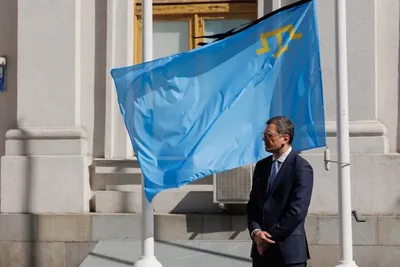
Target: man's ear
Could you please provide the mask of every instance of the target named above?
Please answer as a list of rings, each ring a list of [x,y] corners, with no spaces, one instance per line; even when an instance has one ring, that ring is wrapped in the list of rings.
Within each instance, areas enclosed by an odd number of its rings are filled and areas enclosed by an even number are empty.
[[[290,139],[290,136],[288,134],[284,134],[283,136],[285,140],[285,141],[289,143]]]

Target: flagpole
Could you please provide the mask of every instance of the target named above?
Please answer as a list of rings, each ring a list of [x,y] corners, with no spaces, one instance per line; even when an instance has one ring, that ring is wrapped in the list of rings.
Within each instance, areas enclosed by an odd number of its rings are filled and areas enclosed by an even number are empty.
[[[338,193],[339,215],[339,230],[340,262],[336,267],[358,267],[353,259],[352,223],[351,210],[351,197],[350,162],[349,133],[348,97],[348,82],[347,59],[347,41],[346,18],[346,0],[336,0],[336,16],[337,60],[337,132],[338,168]]]
[[[134,265],[134,267],[162,267],[161,263],[156,259],[154,251],[154,216],[152,204],[147,200],[144,189],[144,177],[142,174],[142,203],[141,226],[141,234],[142,250],[142,254],[140,258]],[[153,58],[153,21],[152,0],[142,0],[142,48],[143,62],[151,61]]]

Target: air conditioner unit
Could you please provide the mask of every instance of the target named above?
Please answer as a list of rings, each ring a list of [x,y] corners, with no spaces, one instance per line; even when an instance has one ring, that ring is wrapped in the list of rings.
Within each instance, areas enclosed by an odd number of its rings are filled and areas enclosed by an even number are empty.
[[[232,204],[244,204],[248,202],[252,184],[252,178],[254,165],[248,165],[221,172],[213,175],[213,188],[214,201],[215,203]]]

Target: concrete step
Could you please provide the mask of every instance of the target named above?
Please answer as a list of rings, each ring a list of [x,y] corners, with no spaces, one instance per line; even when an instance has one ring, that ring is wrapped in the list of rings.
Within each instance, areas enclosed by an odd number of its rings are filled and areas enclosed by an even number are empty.
[[[153,207],[156,213],[214,213],[223,211],[218,204],[213,202],[213,185],[200,185],[190,184],[177,189],[172,189],[161,192],[160,194],[156,196],[153,202]],[[100,213],[139,213],[141,210],[141,200],[142,190],[141,185],[106,185],[106,191],[99,191],[95,192],[95,212]]]
[[[213,191],[213,185],[202,185],[188,184],[190,185],[181,186],[183,187],[179,188],[170,189],[162,193],[182,192],[199,191]],[[106,187],[106,191],[111,191],[128,192],[132,192],[141,193],[142,191],[142,187],[140,183],[139,185],[133,184],[126,184],[124,185],[107,185]]]
[[[106,185],[117,185],[132,184],[141,185],[141,170],[136,158],[126,159],[117,159],[113,160],[97,158],[93,160],[93,165],[91,171],[91,187],[92,191],[106,190]]]
[[[139,213],[141,210],[141,171],[136,158],[130,159],[121,159],[115,160],[95,159],[92,170],[91,181],[91,188],[94,193],[94,211],[98,213]],[[164,213],[193,213],[202,212],[213,213],[222,211],[218,204],[213,203],[213,180],[212,176],[207,176],[181,188],[168,190],[161,193],[155,198],[153,205],[155,212]]]
[[[91,171],[91,190],[94,191],[109,190],[106,186],[133,185],[140,185],[142,177],[141,174],[141,170],[136,158],[126,159],[116,159],[112,160],[98,158],[93,160],[93,165]],[[213,185],[213,180],[212,176],[208,176],[201,179],[195,181],[190,185]],[[119,191],[117,190],[110,190],[113,191]]]
[[[129,174],[109,173],[96,173],[91,176],[91,187],[92,191],[96,191],[107,190],[107,186],[116,185],[124,185],[128,184],[133,185],[139,185],[140,187],[141,181],[141,174]]]

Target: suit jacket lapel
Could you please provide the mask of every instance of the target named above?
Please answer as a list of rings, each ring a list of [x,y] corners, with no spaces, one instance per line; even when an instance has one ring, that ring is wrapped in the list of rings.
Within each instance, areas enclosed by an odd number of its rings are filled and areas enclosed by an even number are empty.
[[[265,187],[265,195],[267,195],[268,186],[269,182],[271,169],[272,165],[272,156],[269,156],[266,161],[264,169],[265,173],[264,176],[263,183]]]
[[[270,194],[270,193],[274,192],[280,183],[283,182],[285,173],[286,173],[289,167],[290,167],[293,160],[293,158],[295,154],[296,153],[292,150],[287,157],[281,166],[277,175],[275,179],[274,183],[268,193]],[[272,160],[270,166],[271,169],[272,164]]]

